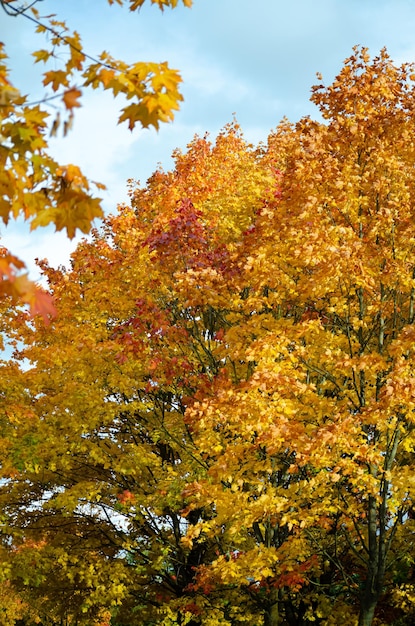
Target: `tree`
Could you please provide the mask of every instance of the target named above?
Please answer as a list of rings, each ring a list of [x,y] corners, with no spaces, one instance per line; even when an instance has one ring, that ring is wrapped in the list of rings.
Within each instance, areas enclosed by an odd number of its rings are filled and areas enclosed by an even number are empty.
[[[265,189],[271,177],[260,170],[257,157],[232,128],[219,137],[213,148],[206,139],[196,139],[185,155],[177,154],[176,175],[156,172],[148,190],[134,190],[135,201],[143,205],[140,219],[131,208],[107,219],[104,232],[95,232],[93,242],[77,247],[71,272],[44,267],[60,314],[46,327],[14,311],[8,326],[16,329],[15,339],[28,345],[21,355],[35,366],[23,371],[8,362],[4,410],[15,418],[4,422],[3,476],[7,479],[2,496],[7,518],[4,528],[5,546],[13,545],[9,579],[20,593],[30,590],[32,607],[36,607],[42,620],[68,617],[89,623],[107,609],[113,610],[117,624],[150,623],[178,614],[180,620],[208,605],[212,615],[235,610],[220,590],[205,598],[203,593],[191,590],[197,565],[213,559],[216,548],[212,541],[187,547],[181,543],[187,528],[210,514],[208,510],[192,510],[184,518],[186,478],[204,473],[206,464],[198,454],[183,418],[184,399],[212,368],[213,355],[206,351],[211,340],[201,341],[206,323],[189,310],[188,316],[174,306],[170,314],[178,317],[175,325],[163,309],[163,295],[153,291],[158,283],[166,295],[176,282],[173,270],[193,266],[208,271],[210,265],[226,263],[225,241],[235,242],[261,205],[261,189]],[[190,201],[180,201],[184,190],[192,184],[198,197],[209,205],[210,224],[201,224],[201,216]],[[42,353],[36,327],[49,348]],[[163,197],[163,213],[153,203]],[[20,479],[27,474],[26,489]]]
[[[199,503],[205,498],[224,512],[215,519],[233,525],[238,553],[237,566],[223,558],[210,566],[205,577],[227,581],[239,571],[241,578],[264,582],[279,590],[289,577],[294,586],[327,590],[321,601],[315,591],[309,599],[296,595],[297,613],[292,623],[303,623],[306,617],[323,617],[328,593],[332,598],[330,610],[336,622],[346,621],[351,598],[356,597],[360,625],[371,624],[376,607],[411,560],[403,545],[412,543],[413,401],[413,182],[414,144],[412,140],[414,87],[413,66],[394,67],[384,50],[372,63],[365,49],[355,51],[331,87],[316,86],[312,97],[328,123],[320,125],[306,118],[297,125],[288,155],[280,150],[281,130],[269,142],[285,157],[280,199],[260,214],[253,250],[244,267],[251,269],[246,305],[247,331],[227,332],[223,340],[231,347],[233,339],[239,364],[247,364],[238,373],[225,400],[217,389],[200,405],[188,409],[187,418],[199,430],[198,449],[209,453],[215,468],[204,483],[194,483]],[[251,553],[242,545],[251,530],[256,540]],[[286,595],[274,592],[274,607],[284,605]],[[235,485],[223,487],[224,467]],[[224,427],[218,428],[219,414]],[[252,562],[259,563],[254,574]]]
[[[166,63],[153,63],[139,62],[131,65],[113,58],[105,51],[96,60],[85,52],[79,33],[69,31],[65,22],[55,15],[42,18],[36,7],[37,1],[21,6],[14,0],[1,0],[0,6],[11,18],[19,16],[31,21],[38,32],[47,36],[48,46],[33,52],[34,60],[54,69],[47,69],[43,75],[43,85],[51,91],[39,102],[33,102],[10,82],[5,47],[0,45],[0,106],[1,138],[0,151],[1,181],[0,218],[4,224],[20,216],[29,221],[32,229],[53,223],[57,230],[66,230],[69,237],[73,238],[77,229],[88,233],[94,219],[102,217],[100,199],[96,197],[94,188],[106,189],[102,183],[91,183],[75,164],[61,165],[48,154],[47,134],[51,125],[51,134],[56,135],[62,127],[65,136],[73,124],[74,110],[80,106],[83,91],[88,88],[109,90],[116,96],[121,94],[127,102],[121,111],[119,122],[127,122],[131,131],[138,122],[143,126],[158,129],[160,123],[172,120],[182,98],[178,89],[181,79],[177,71],[170,69]],[[46,320],[54,311],[52,301],[23,274],[19,274],[25,263],[3,248],[0,263],[0,295],[8,296],[30,305],[32,314],[41,313]],[[151,0],[162,10],[166,7],[176,8],[179,0]],[[127,3],[117,0],[117,4],[128,4],[131,11],[138,11],[145,0],[132,0]],[[48,105],[52,100],[55,106],[60,105],[53,121]],[[191,7],[191,0],[183,0],[183,5]]]
[[[70,270],[43,267],[60,315],[47,326],[14,309],[3,311],[2,319],[16,345],[15,361],[3,364],[1,380],[3,485],[0,492],[7,583],[45,620],[60,617],[91,623],[111,611],[113,624],[267,625],[372,624],[413,623],[414,459],[414,263],[414,67],[394,65],[385,51],[372,60],[365,49],[356,48],[331,86],[316,85],[311,99],[319,106],[325,122],[304,119],[295,125],[283,121],[262,147],[247,146],[235,122],[224,130],[212,146],[207,138],[195,138],[185,154],[177,152],[174,172],[157,171],[144,188],[131,188],[131,207],[124,207],[75,252]]]

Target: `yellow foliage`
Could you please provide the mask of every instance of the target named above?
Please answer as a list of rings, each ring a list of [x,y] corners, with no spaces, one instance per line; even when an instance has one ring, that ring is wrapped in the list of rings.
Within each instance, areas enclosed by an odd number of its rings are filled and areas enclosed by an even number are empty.
[[[123,207],[74,252],[70,270],[44,268],[59,314],[48,326],[4,312],[4,322],[22,365],[5,365],[0,402],[4,417],[2,452],[6,481],[0,488],[0,500],[11,538],[8,577],[17,588],[23,579],[37,589],[29,597],[49,616],[66,602],[70,615],[86,624],[108,609],[117,623],[180,623],[260,625],[286,619],[333,624],[370,622],[370,606],[378,605],[380,614],[399,616],[412,601],[409,581],[413,564],[415,359],[414,225],[415,105],[411,66],[394,67],[385,51],[371,61],[365,49],[356,49],[332,85],[312,90],[326,122],[304,119],[294,126],[285,121],[270,135],[266,150],[247,145],[236,122],[226,127],[213,142],[197,136],[184,154],[176,151],[174,172],[157,171],[143,188],[131,186],[131,207]],[[87,184],[76,167],[58,168],[63,211]],[[43,606],[46,585],[55,580],[63,587],[69,580],[75,596],[57,595]],[[113,74],[93,72],[90,79],[111,86]],[[127,76],[116,88],[131,89]],[[37,567],[24,571],[30,557]]]

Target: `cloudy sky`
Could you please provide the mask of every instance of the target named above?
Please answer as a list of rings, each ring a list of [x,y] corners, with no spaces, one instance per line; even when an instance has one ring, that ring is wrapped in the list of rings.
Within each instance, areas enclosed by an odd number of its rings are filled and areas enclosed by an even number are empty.
[[[114,57],[128,61],[166,61],[182,73],[184,102],[173,123],[162,127],[160,131],[136,129],[133,133],[116,123],[119,103],[108,95],[97,92],[84,95],[82,109],[77,109],[74,130],[67,138],[51,140],[52,153],[62,163],[77,163],[91,179],[105,183],[109,189],[103,195],[105,212],[114,212],[118,203],[127,201],[126,180],[132,178],[143,184],[160,163],[165,170],[171,167],[170,155],[176,147],[183,149],[196,133],[203,135],[207,130],[213,137],[235,115],[249,141],[256,143],[267,138],[268,133],[284,116],[294,121],[305,115],[318,116],[317,112],[309,100],[311,86],[316,82],[316,72],[322,72],[325,84],[332,80],[355,45],[365,45],[373,56],[386,46],[391,57],[398,63],[415,60],[415,0],[195,0],[193,9],[182,7],[162,13],[148,1],[139,13],[130,14],[126,7],[108,6],[105,0],[43,0],[37,5],[42,15],[55,13],[81,34],[85,50],[93,56],[106,49]],[[40,69],[33,66],[31,52],[35,49],[46,47],[41,35],[34,35],[32,24],[23,18],[11,18],[0,12],[0,38],[5,42],[13,70],[12,79],[16,87],[36,100],[44,93],[39,83]],[[3,242],[24,259],[35,278],[34,257],[48,258],[52,265],[66,264],[75,242],[69,242],[62,233],[54,234],[53,229],[39,230],[29,235],[24,224],[19,223],[1,231]]]

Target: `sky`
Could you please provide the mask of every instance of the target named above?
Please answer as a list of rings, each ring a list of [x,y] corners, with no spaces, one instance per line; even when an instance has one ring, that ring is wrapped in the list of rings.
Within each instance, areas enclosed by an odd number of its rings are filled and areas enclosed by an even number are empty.
[[[123,102],[101,92],[84,93],[81,110],[77,108],[73,130],[66,138],[50,139],[51,153],[61,163],[76,163],[90,179],[104,183],[108,188],[102,194],[105,213],[114,213],[118,203],[128,202],[126,180],[133,179],[143,185],[157,167],[172,168],[171,152],[176,148],[184,150],[195,134],[204,135],[207,131],[212,138],[236,116],[247,140],[255,144],[266,140],[269,133],[285,116],[293,122],[306,115],[317,118],[319,113],[309,100],[312,85],[317,82],[316,73],[321,72],[325,84],[330,84],[356,45],[366,46],[373,57],[385,46],[395,63],[415,62],[415,0],[194,0],[193,8],[178,7],[161,12],[148,1],[138,13],[130,13],[127,7],[109,6],[106,0],[43,0],[36,5],[42,15],[54,13],[81,34],[85,51],[94,56],[106,49],[113,57],[132,63],[139,61],[167,62],[182,73],[184,101],[173,123],[161,127],[159,131],[136,129],[131,133],[125,125],[117,125],[118,112]],[[45,95],[40,80],[42,68],[33,64],[32,51],[46,46],[43,36],[34,34],[33,24],[21,17],[8,17],[0,10],[0,39],[5,43],[12,70],[12,83],[34,101]],[[0,228],[2,243],[26,262],[33,280],[39,277],[34,258],[47,258],[51,265],[67,264],[77,241],[69,241],[63,233],[55,233],[53,228],[39,229],[31,233],[22,221]]]

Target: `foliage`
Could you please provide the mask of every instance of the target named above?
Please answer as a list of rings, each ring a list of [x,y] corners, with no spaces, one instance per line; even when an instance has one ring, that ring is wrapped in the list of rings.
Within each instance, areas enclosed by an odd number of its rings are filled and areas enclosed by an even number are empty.
[[[167,63],[136,62],[131,65],[113,58],[105,51],[96,60],[85,52],[79,33],[70,31],[66,23],[54,15],[42,18],[33,2],[25,8],[12,1],[1,0],[0,5],[12,17],[20,16],[30,20],[36,26],[36,32],[45,35],[49,46],[32,52],[36,63],[44,63],[47,68],[43,75],[43,86],[50,90],[39,103],[32,103],[10,81],[4,44],[0,44],[0,165],[1,169],[0,190],[0,219],[6,224],[19,216],[30,222],[31,229],[54,224],[57,230],[66,230],[69,237],[73,238],[77,229],[85,233],[89,232],[93,220],[102,216],[101,203],[94,190],[106,189],[102,183],[91,183],[75,164],[61,165],[48,154],[48,131],[55,135],[62,129],[65,136],[73,124],[75,109],[81,106],[83,92],[88,88],[108,90],[115,96],[122,95],[127,103],[121,110],[119,122],[127,122],[131,131],[138,122],[144,127],[159,128],[160,123],[172,120],[182,98],[178,89],[181,79],[177,71],[169,68]],[[3,250],[0,266],[0,295],[11,297],[30,305],[32,314],[41,313],[46,320],[55,311],[51,299],[19,272],[25,264],[7,251]],[[177,6],[177,0],[151,0],[161,9]],[[138,11],[145,1],[130,1],[130,11]],[[52,121],[48,105],[52,101],[58,112]],[[184,5],[191,7],[191,0],[184,0]]]
[[[17,341],[15,362],[4,363],[1,380],[3,485],[0,492],[6,577],[15,592],[25,597],[42,620],[64,618],[89,625],[110,610],[113,624],[220,625],[392,624],[413,622],[414,459],[414,258],[415,70],[411,65],[394,66],[385,51],[372,60],[365,49],[356,49],[331,86],[316,85],[312,98],[324,116],[324,123],[306,118],[294,125],[284,120],[258,149],[246,144],[236,123],[227,126],[212,145],[207,138],[194,138],[186,153],[176,152],[173,172],[156,171],[145,188],[131,187],[131,206],[106,219],[104,228],[76,249],[70,269],[43,266],[60,315],[47,326],[15,311],[4,312],[11,341]]]

